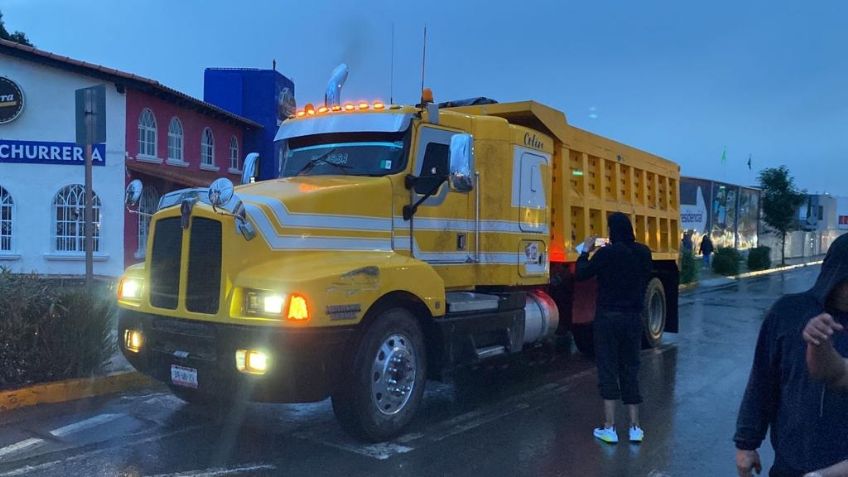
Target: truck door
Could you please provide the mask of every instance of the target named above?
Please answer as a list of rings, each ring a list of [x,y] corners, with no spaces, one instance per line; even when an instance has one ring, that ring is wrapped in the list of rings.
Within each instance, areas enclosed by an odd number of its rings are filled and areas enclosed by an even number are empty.
[[[474,255],[473,225],[469,219],[471,193],[451,191],[449,184],[445,182],[433,196],[421,204],[411,223],[413,242],[412,256],[435,265],[470,263]],[[448,175],[449,169],[450,141],[455,132],[431,126],[421,126],[418,143],[416,148],[413,172],[415,176],[440,175]],[[411,198],[414,203],[428,192],[425,188],[416,186],[411,192]]]
[[[547,240],[548,228],[548,214],[546,185],[548,172],[549,158],[545,155],[521,149],[517,149],[514,163],[513,180],[517,182],[517,199],[515,196],[516,188],[513,188],[513,205],[518,207],[519,215],[518,220],[520,230],[524,235],[518,250],[519,262],[519,274],[523,277],[538,276],[548,274]]]

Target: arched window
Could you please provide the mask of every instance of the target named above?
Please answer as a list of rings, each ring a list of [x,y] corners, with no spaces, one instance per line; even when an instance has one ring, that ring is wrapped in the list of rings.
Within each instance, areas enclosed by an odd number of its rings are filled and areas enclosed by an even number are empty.
[[[10,193],[2,187],[0,187],[0,252],[8,252],[12,251],[13,226],[14,222],[14,202]]]
[[[239,170],[239,147],[237,138],[234,136],[232,136],[230,141],[229,148],[230,164],[230,168],[234,170]]]
[[[173,117],[170,122],[168,132],[168,160],[174,162],[183,162],[184,158],[183,149],[183,128],[181,122],[177,117]]]
[[[53,200],[54,218],[54,243],[56,252],[85,252],[85,189],[83,185],[74,184],[65,187],[58,192]],[[99,247],[101,231],[100,208],[101,204],[99,197],[93,192],[92,206],[93,210],[93,251],[99,251]]]
[[[138,154],[151,157],[156,157],[157,130],[155,117],[150,109],[145,108],[139,116],[138,127],[138,141],[139,145]]]
[[[149,226],[151,219],[151,215],[156,212],[159,200],[159,195],[156,189],[152,187],[144,187],[137,211],[142,212],[138,214],[138,248],[135,254],[136,258],[144,258],[146,253],[146,247],[148,236]]]
[[[207,127],[202,131],[201,146],[201,165],[214,166],[215,163],[214,158],[214,137],[211,129]]]

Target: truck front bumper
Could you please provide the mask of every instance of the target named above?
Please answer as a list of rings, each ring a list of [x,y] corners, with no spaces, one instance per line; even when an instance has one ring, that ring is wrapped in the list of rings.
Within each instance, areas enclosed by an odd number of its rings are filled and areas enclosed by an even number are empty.
[[[121,309],[119,313],[118,330],[119,345],[125,357],[138,370],[171,386],[172,365],[196,370],[198,392],[212,396],[236,396],[257,401],[280,402],[309,402],[322,400],[329,396],[338,384],[346,364],[348,345],[355,331],[353,327],[331,328],[303,328],[295,329],[278,327],[231,325],[173,318]],[[245,374],[236,369],[236,349],[263,350],[270,354],[270,366],[264,375]],[[125,330],[142,331],[143,343],[138,352],[128,350],[124,341]]]

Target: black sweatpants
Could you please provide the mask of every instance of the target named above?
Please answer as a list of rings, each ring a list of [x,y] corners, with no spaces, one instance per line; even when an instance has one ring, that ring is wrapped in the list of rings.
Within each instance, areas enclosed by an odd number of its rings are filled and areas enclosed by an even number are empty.
[[[624,404],[639,404],[643,401],[639,391],[638,376],[640,357],[642,328],[641,317],[639,313],[606,312],[600,311],[596,315],[593,325],[593,332],[600,393],[602,398],[606,400],[622,400]]]

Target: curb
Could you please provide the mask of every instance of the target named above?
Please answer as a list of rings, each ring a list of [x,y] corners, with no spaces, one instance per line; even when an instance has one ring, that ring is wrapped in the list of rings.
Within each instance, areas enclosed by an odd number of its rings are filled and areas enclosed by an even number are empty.
[[[721,277],[712,280],[726,280],[728,282],[707,287],[710,288],[720,287],[731,283],[734,281],[761,276],[766,275],[783,272],[806,267],[820,265],[824,262],[822,259],[817,261],[807,262],[799,264],[791,265],[764,270],[748,272],[734,276]],[[691,283],[682,285],[679,286],[679,291],[687,291],[695,288],[699,288],[701,281]]]
[[[134,371],[114,373],[104,376],[50,382],[6,391],[0,391],[0,412],[39,404],[64,402],[119,392],[151,385],[153,381],[145,375]]]

